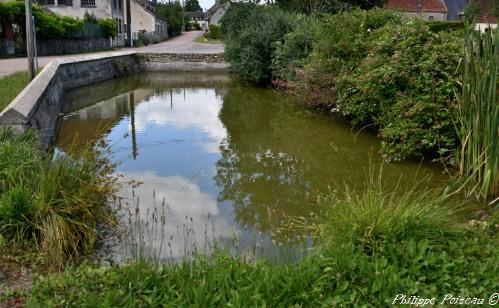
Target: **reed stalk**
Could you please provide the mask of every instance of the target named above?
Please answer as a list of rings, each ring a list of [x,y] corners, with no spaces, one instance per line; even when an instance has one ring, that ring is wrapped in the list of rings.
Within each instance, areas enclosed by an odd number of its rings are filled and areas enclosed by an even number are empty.
[[[469,27],[466,34],[465,44],[464,67],[461,102],[457,114],[457,131],[460,142],[460,146],[456,154],[460,175],[472,183],[470,191],[486,199],[497,197],[499,190],[499,106],[497,98],[498,86],[499,58],[499,31],[491,29],[483,34]]]

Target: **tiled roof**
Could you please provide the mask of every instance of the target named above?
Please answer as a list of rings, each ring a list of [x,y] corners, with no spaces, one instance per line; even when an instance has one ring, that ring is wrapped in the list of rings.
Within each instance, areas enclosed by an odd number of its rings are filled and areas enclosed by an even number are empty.
[[[497,18],[491,15],[489,11],[490,5],[489,1],[497,1],[495,0],[479,0],[481,9],[481,15],[479,19],[479,22],[484,23],[497,23]]]
[[[418,0],[388,0],[385,6],[386,8],[394,10],[399,10],[405,12],[418,12]],[[445,4],[444,0],[421,0],[422,4],[422,12],[430,12],[447,13],[447,8]]]

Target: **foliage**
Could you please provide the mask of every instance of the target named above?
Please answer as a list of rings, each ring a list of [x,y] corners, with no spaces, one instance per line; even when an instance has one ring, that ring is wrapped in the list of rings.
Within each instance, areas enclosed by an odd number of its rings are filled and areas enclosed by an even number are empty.
[[[202,28],[200,24],[198,22],[194,21],[189,21],[186,25],[186,31],[191,31],[195,30],[198,31],[202,30]]]
[[[97,223],[110,223],[113,217],[107,206],[107,200],[115,188],[114,178],[110,176],[110,167],[105,160],[91,154],[79,157],[69,157],[63,154],[57,154],[54,158],[46,157],[39,151],[33,134],[27,134],[14,138],[9,130],[1,130],[0,135],[0,234],[9,241],[23,243],[28,242],[36,245],[49,258],[54,265],[61,265],[68,261],[77,259],[92,250],[97,239]]]
[[[186,12],[202,12],[203,10],[200,5],[198,0],[186,0],[184,6],[185,13]]]
[[[285,78],[277,84],[285,84],[291,91],[310,104],[341,115],[357,127],[371,126],[377,129],[383,141],[383,152],[387,160],[398,160],[408,157],[437,153],[442,156],[449,156],[457,143],[451,115],[451,111],[457,103],[454,93],[458,87],[459,67],[462,31],[451,31],[454,26],[428,24],[417,20],[406,22],[392,12],[374,9],[366,12],[358,10],[325,17],[320,21],[314,36],[298,28],[286,36],[284,43],[274,54],[273,71],[276,78]],[[307,45],[308,54],[298,52],[305,41]],[[289,56],[289,50],[297,50],[297,56]],[[297,36],[302,43],[295,47]]]
[[[233,32],[240,33],[244,28],[244,22],[252,12],[254,10],[258,8],[255,4],[247,2],[236,2],[231,4],[229,8],[223,16],[221,20],[221,28],[222,36],[226,37]]]
[[[323,244],[316,252],[296,264],[286,265],[272,265],[263,261],[255,262],[218,252],[212,258],[202,257],[176,265],[155,267],[141,262],[131,265],[101,268],[89,265],[68,269],[65,273],[38,281],[29,295],[28,307],[49,306],[76,306],[107,307],[112,306],[159,307],[166,303],[173,306],[230,306],[239,307],[282,306],[328,307],[337,306],[385,306],[392,303],[396,294],[409,292],[408,296],[415,294],[421,297],[437,297],[441,300],[445,294],[458,294],[462,297],[490,297],[490,291],[499,288],[499,282],[492,274],[499,270],[497,223],[499,219],[497,212],[488,224],[478,222],[467,226],[455,224],[456,212],[446,206],[443,198],[429,194],[411,201],[412,193],[398,190],[386,194],[374,182],[372,188],[364,195],[351,200],[346,197],[337,206],[328,208],[328,219],[321,229]],[[391,210],[395,210],[395,217],[391,217]],[[340,217],[336,217],[336,211],[340,211]],[[389,207],[383,208],[387,200]],[[325,201],[326,206],[332,205]]]
[[[478,193],[485,198],[499,194],[499,107],[497,94],[499,89],[499,31],[491,30],[482,35],[473,29],[468,29],[466,37],[464,65],[464,73],[462,81],[463,89],[462,97],[456,117],[457,126],[457,132],[460,142],[460,146],[455,153],[458,161],[460,174],[473,180],[473,185]]]
[[[272,56],[277,42],[283,39],[284,35],[292,29],[294,24],[293,20],[293,16],[285,13],[281,10],[269,7],[245,5],[231,5],[226,14],[229,18],[222,18],[222,28],[224,28],[225,56],[231,63],[231,69],[245,79],[258,83],[268,83],[272,78],[271,67]],[[246,8],[250,8],[249,12],[243,13]],[[242,17],[239,21],[235,19],[235,16]]]
[[[167,29],[169,37],[173,37],[178,35],[182,32],[183,18],[184,13],[182,7],[179,1],[175,1],[167,3],[158,3],[156,6],[156,14],[162,18],[168,21],[168,27]]]
[[[287,33],[283,41],[276,42],[276,49],[273,56],[272,63],[272,67],[273,79],[276,79],[288,81],[295,79],[295,72],[303,66],[303,62],[309,55],[312,52],[314,43],[318,34],[318,21],[315,19],[301,15],[298,15],[295,21],[296,25],[294,31]]]
[[[221,30],[220,26],[212,24],[211,25],[210,23],[209,28],[208,36],[210,39],[217,40],[221,39]]]
[[[443,31],[451,31],[464,30],[465,26],[464,22],[444,21],[432,21],[427,23],[428,26],[430,31],[437,33]]]
[[[341,8],[341,2],[334,0],[276,0],[276,4],[282,9],[288,11],[296,13],[302,13],[308,15],[320,14],[325,13],[334,13],[338,12]]]
[[[114,19],[110,18],[103,18],[98,20],[98,24],[106,37],[113,37],[117,35],[117,23]]]
[[[347,0],[349,1],[339,0],[276,0],[275,3],[281,8],[288,11],[310,15],[322,14],[327,13],[334,14],[345,8],[360,8],[366,10],[378,7],[382,7],[386,1],[384,0]]]
[[[499,2],[495,1],[489,1],[490,9],[491,14],[494,16],[499,18]]]

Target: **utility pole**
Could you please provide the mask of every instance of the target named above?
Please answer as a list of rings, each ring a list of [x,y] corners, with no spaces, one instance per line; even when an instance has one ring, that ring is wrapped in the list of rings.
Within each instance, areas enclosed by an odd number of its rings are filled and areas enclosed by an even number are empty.
[[[131,9],[130,4],[131,6],[130,0],[126,0],[126,24],[127,22],[126,31],[127,40],[124,44],[128,47],[133,47],[132,28]]]
[[[33,43],[34,45],[33,31],[32,8],[32,0],[25,0],[25,4],[26,26],[26,45],[27,51],[28,65],[29,81],[33,80],[35,76],[34,50]]]

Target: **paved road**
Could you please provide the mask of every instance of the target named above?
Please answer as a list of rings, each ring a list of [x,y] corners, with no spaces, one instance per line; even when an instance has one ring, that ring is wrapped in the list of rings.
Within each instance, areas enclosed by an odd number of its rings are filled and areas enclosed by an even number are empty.
[[[218,44],[196,43],[195,39],[203,32],[197,31],[186,32],[179,36],[161,43],[137,48],[123,48],[119,51],[127,52],[131,51],[155,53],[222,53],[224,49],[223,45]],[[27,58],[14,58],[12,59],[8,59],[0,60],[0,78],[20,71],[27,71]],[[86,54],[76,55],[69,55],[53,56],[39,57],[38,62],[40,67],[43,67],[53,60],[58,59],[77,59],[82,56],[92,55],[86,52]],[[107,51],[105,52],[97,52],[92,54],[104,54],[113,52],[116,53],[116,51]]]

